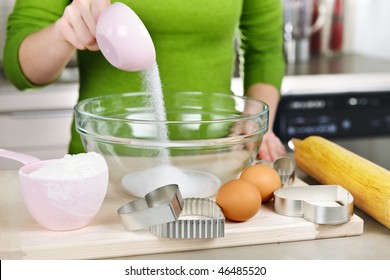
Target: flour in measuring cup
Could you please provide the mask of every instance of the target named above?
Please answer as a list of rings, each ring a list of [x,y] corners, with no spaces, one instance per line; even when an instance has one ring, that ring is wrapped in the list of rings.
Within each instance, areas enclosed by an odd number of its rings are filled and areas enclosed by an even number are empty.
[[[89,152],[87,153],[83,153],[72,155],[65,155],[63,158],[51,160],[49,161],[40,168],[30,173],[28,177],[33,178],[47,180],[68,180],[88,178],[102,173],[103,172],[107,171],[108,167],[103,157],[97,153],[93,152]]]

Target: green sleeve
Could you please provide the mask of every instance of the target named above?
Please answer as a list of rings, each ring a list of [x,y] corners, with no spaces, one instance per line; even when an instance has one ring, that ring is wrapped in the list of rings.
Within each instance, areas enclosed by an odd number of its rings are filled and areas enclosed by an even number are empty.
[[[244,74],[244,89],[246,90],[252,85],[256,83],[266,83],[274,85],[280,91],[285,66],[283,54],[283,34],[282,25],[283,21],[282,12],[282,5],[280,0],[244,0],[243,9],[240,26],[241,36],[241,47],[243,52]]]
[[[3,57],[3,66],[6,75],[17,88],[22,90],[25,89],[39,87],[29,81],[24,75],[19,63],[18,55],[20,46],[23,40],[30,34],[50,25],[55,22],[58,18],[62,16],[65,7],[69,4],[70,0],[17,0],[13,10],[8,19],[6,44],[5,45]]]

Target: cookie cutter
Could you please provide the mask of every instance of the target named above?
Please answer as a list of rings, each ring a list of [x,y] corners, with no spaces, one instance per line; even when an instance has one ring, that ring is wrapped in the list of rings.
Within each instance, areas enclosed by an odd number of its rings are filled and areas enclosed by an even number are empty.
[[[291,186],[293,183],[295,179],[295,170],[296,166],[295,161],[291,158],[287,156],[285,156],[279,158],[275,160],[273,164],[273,168],[277,171],[281,179],[282,185],[281,187]]]
[[[126,230],[136,230],[148,227],[153,225],[172,222],[177,220],[183,208],[184,202],[181,194],[178,185],[174,184],[170,184],[158,188],[146,194],[145,198],[132,201],[119,208],[117,212],[121,219]]]
[[[197,238],[215,238],[224,237],[225,227],[225,218],[220,207],[219,207],[215,201],[205,198],[188,198],[184,200],[184,207],[177,221],[152,226],[149,228],[152,233],[158,237],[171,238],[180,238],[184,239]]]
[[[345,189],[338,185],[314,185],[310,186],[295,186],[277,189],[274,193],[274,211],[279,214],[287,216],[298,217],[303,216],[304,219],[319,224],[340,224],[348,222],[352,216],[354,211],[353,196]]]

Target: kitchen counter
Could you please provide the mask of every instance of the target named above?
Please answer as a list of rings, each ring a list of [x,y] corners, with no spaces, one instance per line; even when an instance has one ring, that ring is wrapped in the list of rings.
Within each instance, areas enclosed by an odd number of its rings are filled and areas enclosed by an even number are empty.
[[[254,260],[258,259],[275,260],[390,260],[390,231],[382,225],[358,209],[355,209],[355,213],[364,220],[364,230],[363,234],[359,236],[300,241],[257,245],[226,248],[221,248],[209,250],[202,250],[161,254],[137,256],[119,259],[140,259],[145,260],[168,259],[189,259],[200,260],[227,259]]]
[[[33,155],[42,159],[46,159],[62,157],[67,152],[67,148],[70,138],[70,129],[73,119],[73,107],[76,103],[78,98],[78,75],[77,68],[67,68],[59,80],[55,83],[42,88],[20,91],[13,86],[5,77],[0,68],[0,129],[7,132],[0,135],[0,147],[24,153]],[[17,167],[16,162],[0,158],[0,169]]]
[[[294,218],[277,215],[266,205],[258,219],[254,218],[242,225],[235,223],[230,225],[224,238],[202,242],[182,240],[174,240],[160,241],[145,233],[123,231],[122,226],[110,218],[118,206],[129,200],[124,197],[111,194],[105,200],[104,209],[91,225],[78,231],[54,234],[39,227],[26,212],[25,206],[21,205],[21,195],[18,189],[17,170],[0,171],[0,181],[3,188],[1,197],[3,201],[0,207],[3,234],[6,233],[1,240],[1,248],[10,248],[9,257],[44,258],[51,256],[96,256],[106,258],[111,255],[124,256],[116,259],[212,259],[265,259],[269,260],[314,259],[357,259],[390,260],[390,233],[388,229],[357,209],[353,219],[346,226],[318,226],[300,218]],[[248,243],[249,239],[256,240],[257,234],[270,240],[286,240],[282,242]],[[311,228],[315,230],[315,235],[324,236],[318,239],[302,238],[305,232]],[[355,224],[359,225],[364,220],[364,233],[351,231]],[[163,248],[160,252],[170,252],[155,254],[157,247]],[[341,237],[325,238],[331,233]],[[249,235],[245,233],[248,227],[253,229]],[[14,232],[19,227],[27,232]],[[19,214],[9,210],[19,208]],[[2,253],[4,258],[8,259],[6,250]],[[82,245],[76,245],[81,237]],[[295,223],[300,224],[299,228],[295,228]],[[263,244],[261,245],[243,245],[241,244]],[[281,222],[287,219],[288,225]],[[123,254],[128,249],[129,255]],[[304,241],[288,241],[290,240],[306,240]],[[7,223],[13,226],[7,228]],[[143,254],[134,252],[148,252]],[[6,190],[13,189],[12,193]],[[23,253],[27,255],[17,255]]]
[[[77,68],[67,68],[63,73],[56,83],[36,89],[29,89],[21,91],[14,87],[6,78],[0,68],[0,113],[20,111],[65,110],[72,110],[77,101],[78,95],[78,72]]]
[[[226,248],[221,248],[210,250],[202,250],[149,255],[137,256],[117,259],[148,260],[173,259],[214,260],[212,259],[228,260],[234,259],[247,260],[254,260],[258,259],[273,260],[390,260],[390,230],[366,214],[355,207],[355,213],[364,220],[364,230],[363,235],[348,237],[331,238],[327,239],[286,242]],[[302,179],[310,184],[317,183],[308,177]]]
[[[314,75],[333,74],[331,75],[344,74],[379,73],[390,72],[390,61],[368,56],[356,54],[340,54],[332,56],[312,56],[308,63],[302,63],[290,64],[286,66],[286,76]]]

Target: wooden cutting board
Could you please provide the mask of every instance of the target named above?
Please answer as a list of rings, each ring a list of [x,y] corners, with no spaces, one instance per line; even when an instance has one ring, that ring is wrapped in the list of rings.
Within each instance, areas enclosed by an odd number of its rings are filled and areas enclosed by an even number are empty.
[[[237,223],[227,221],[225,227],[225,237],[216,239],[169,239],[157,238],[147,230],[142,230],[130,232],[124,229],[116,212],[118,208],[129,201],[128,197],[121,196],[110,188],[102,207],[98,214],[89,225],[81,229],[67,232],[57,232],[45,230],[33,220],[23,202],[16,171],[0,171],[0,259],[92,259],[139,255],[226,247],[305,240],[362,235],[364,221],[355,214],[348,223],[340,225],[318,225],[300,218],[288,217],[276,214],[271,203],[262,206],[258,214],[247,222]],[[305,185],[302,181],[296,178],[295,185]]]

